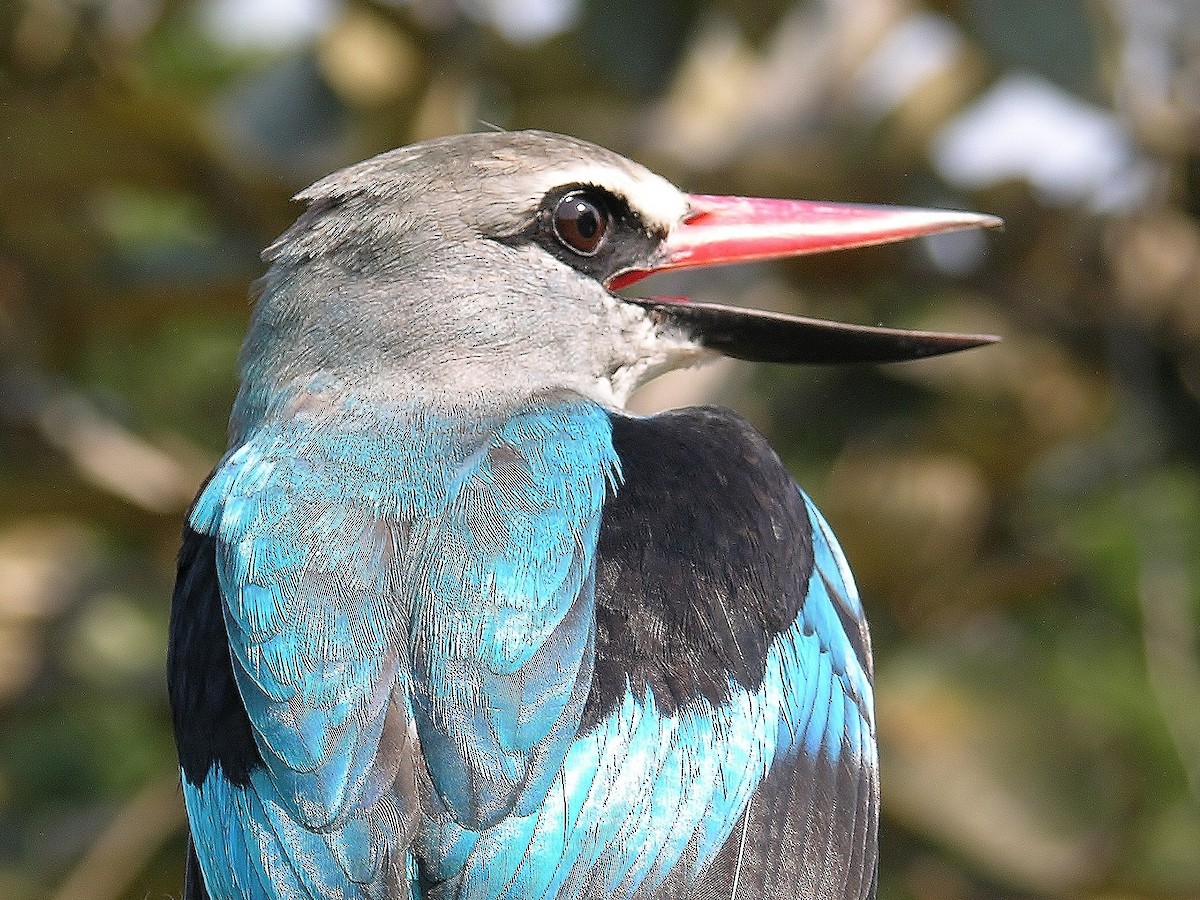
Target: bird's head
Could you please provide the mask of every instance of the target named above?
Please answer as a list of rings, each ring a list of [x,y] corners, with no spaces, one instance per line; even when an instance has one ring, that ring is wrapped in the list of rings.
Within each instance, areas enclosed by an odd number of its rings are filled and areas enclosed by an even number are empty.
[[[436,404],[525,398],[540,391],[572,391],[619,408],[636,386],[659,372],[718,354],[775,362],[877,362],[910,359],[976,346],[992,338],[870,328],[674,299],[625,297],[615,293],[656,271],[804,254],[881,243],[948,230],[999,224],[997,219],[970,213],[689,195],[641,166],[593,144],[546,132],[469,133],[394,150],[326,177],[299,195],[309,208],[264,255],[270,263],[244,354],[243,406],[262,407],[262,397],[308,389],[317,381],[357,392],[379,391]]]

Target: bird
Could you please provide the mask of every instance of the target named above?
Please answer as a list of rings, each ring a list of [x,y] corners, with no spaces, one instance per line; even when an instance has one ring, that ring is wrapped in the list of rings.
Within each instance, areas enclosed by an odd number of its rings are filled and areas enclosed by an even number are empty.
[[[859,326],[673,297],[639,297],[632,287],[653,272],[814,253],[999,223],[994,217],[965,212],[689,194],[635,162],[584,140],[535,130],[443,136],[390,151],[327,176],[296,196],[305,210],[264,253],[224,455],[201,488],[186,519],[169,624],[168,689],[188,823],[187,900],[315,898],[390,900],[746,900],[765,897],[866,898],[876,893],[879,790],[870,640],[862,602],[832,529],[760,433],[730,409],[697,406],[638,417],[625,408],[632,391],[657,374],[722,356],[779,363],[872,363],[915,359],[987,344],[995,337]]]

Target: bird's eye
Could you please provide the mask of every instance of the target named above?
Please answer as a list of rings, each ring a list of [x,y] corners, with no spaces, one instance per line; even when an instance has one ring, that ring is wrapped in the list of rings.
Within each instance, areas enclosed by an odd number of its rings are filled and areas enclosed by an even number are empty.
[[[610,216],[603,205],[584,192],[576,191],[563,196],[556,204],[553,214],[553,225],[555,234],[561,243],[581,255],[592,256],[597,252],[609,227]]]

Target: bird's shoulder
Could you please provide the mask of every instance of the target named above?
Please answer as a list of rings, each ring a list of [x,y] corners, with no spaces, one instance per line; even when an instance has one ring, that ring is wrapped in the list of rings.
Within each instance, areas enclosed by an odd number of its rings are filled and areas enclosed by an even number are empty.
[[[734,687],[756,690],[762,680],[772,642],[797,624],[849,652],[856,675],[869,679],[871,669],[869,644],[861,602],[830,530],[765,437],[737,413],[712,406],[671,411],[648,417],[612,416],[612,440],[621,465],[622,482],[605,504],[597,551],[597,674],[589,704],[590,722],[618,704],[628,684],[635,693],[651,688],[657,704],[668,710],[697,697],[720,704]],[[832,583],[828,603],[813,597],[811,587],[823,579]],[[803,622],[823,613],[832,616],[829,622]]]
[[[666,728],[695,729],[708,736],[704,752],[719,759],[733,747],[754,746],[765,775],[747,775],[756,766],[719,764],[718,784],[743,786],[714,791],[702,820],[720,840],[699,843],[704,874],[693,884],[677,866],[654,896],[666,897],[764,896],[793,893],[861,898],[873,894],[878,793],[870,643],[863,608],[847,564],[830,527],[761,433],[732,411],[705,406],[643,418],[613,417],[613,443],[621,463],[622,483],[605,505],[597,552],[595,676],[583,723],[598,736],[618,732],[631,704],[652,706]]]

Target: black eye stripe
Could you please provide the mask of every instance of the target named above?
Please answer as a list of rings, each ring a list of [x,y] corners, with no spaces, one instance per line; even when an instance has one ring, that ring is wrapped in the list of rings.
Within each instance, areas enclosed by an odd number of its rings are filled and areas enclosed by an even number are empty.
[[[584,275],[603,283],[615,273],[632,268],[643,268],[649,265],[663,236],[663,232],[649,229],[624,197],[593,184],[576,182],[552,189],[543,196],[533,217],[522,230],[508,235],[498,234],[492,238],[514,247],[528,242],[538,246],[549,255]],[[603,214],[603,218],[597,217],[595,223],[600,238],[592,251],[580,250],[565,238],[563,224],[556,213],[567,198],[584,199]],[[585,247],[595,239],[588,217],[571,214],[580,227],[579,239]]]

